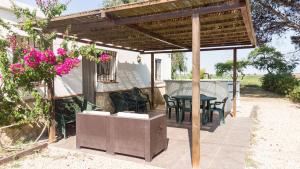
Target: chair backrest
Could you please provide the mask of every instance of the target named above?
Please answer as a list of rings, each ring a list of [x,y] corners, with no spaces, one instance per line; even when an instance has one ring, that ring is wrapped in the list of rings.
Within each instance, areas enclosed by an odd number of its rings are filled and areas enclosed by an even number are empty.
[[[167,106],[171,106],[169,103],[169,102],[171,99],[171,97],[169,95],[165,94],[164,93],[163,97]]]
[[[142,95],[141,89],[140,89],[136,87],[133,87],[135,88],[131,88],[133,89],[131,90],[133,95],[138,96],[138,95]]]
[[[222,110],[225,110],[225,106],[228,99],[228,97],[225,97],[222,101],[223,105],[222,106]]]
[[[123,95],[121,93],[117,92],[113,92],[109,93],[109,96],[114,106],[115,110],[115,112],[123,111],[128,109],[128,106]]]

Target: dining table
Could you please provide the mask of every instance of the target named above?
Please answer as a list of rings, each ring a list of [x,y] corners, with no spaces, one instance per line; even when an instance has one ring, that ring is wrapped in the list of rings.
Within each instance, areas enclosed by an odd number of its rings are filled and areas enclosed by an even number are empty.
[[[201,104],[200,108],[202,108],[202,124],[206,124],[208,122],[212,122],[212,116],[210,115],[211,109],[211,101],[217,100],[217,98],[215,97],[209,96],[202,94],[200,94],[200,100]],[[192,95],[175,95],[171,97],[174,98],[176,101],[178,106],[179,104],[180,106],[180,102],[186,103],[184,102],[186,101],[192,101]]]

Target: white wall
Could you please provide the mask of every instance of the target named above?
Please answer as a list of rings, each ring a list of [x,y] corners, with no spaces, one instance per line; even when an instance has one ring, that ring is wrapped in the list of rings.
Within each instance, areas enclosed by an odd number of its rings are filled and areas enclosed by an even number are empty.
[[[106,48],[101,49],[116,51],[117,53],[117,71],[117,83],[103,83],[97,82],[96,87],[97,92],[106,92],[118,90],[123,90],[130,89],[133,87],[138,87],[142,88],[151,86],[151,59],[150,55],[141,55],[141,62],[139,63],[137,62],[137,58],[140,53],[123,50],[119,50]],[[63,97],[69,95],[82,94],[82,64],[77,68],[73,69],[70,74],[55,79],[55,95],[59,97]],[[162,70],[161,74],[162,78],[162,81],[156,83],[157,86],[165,85],[164,84],[163,80],[167,80],[171,79],[171,57],[167,54],[158,54],[154,57],[162,60]],[[57,40],[54,44],[54,50],[60,47],[61,40]],[[84,45],[81,42],[78,46]]]
[[[117,90],[124,90],[129,89],[133,87],[150,87],[151,80],[150,76],[151,64],[151,59],[150,55],[141,55],[142,59],[141,63],[137,63],[137,57],[139,53],[130,51],[110,49],[108,48],[102,48],[105,49],[115,51],[117,52],[117,83],[108,83],[110,84],[97,83],[97,92],[105,92]],[[70,74],[55,78],[55,95],[59,97],[63,97],[69,95],[82,94],[82,64],[77,68],[73,69]],[[161,74],[162,82],[156,82],[156,85],[159,86],[164,85],[163,80],[167,80],[171,79],[171,57],[167,54],[158,54],[154,57],[162,60],[161,65]],[[1,0],[0,5],[0,18],[1,18],[12,23],[18,23],[17,19],[13,13],[13,12],[9,10],[10,3],[9,0]],[[63,40],[59,39],[54,41],[54,50],[60,47],[61,41]],[[21,3],[16,4],[22,7],[28,7],[34,9],[25,4]],[[38,16],[43,17],[39,11]],[[79,46],[84,44],[78,43]]]

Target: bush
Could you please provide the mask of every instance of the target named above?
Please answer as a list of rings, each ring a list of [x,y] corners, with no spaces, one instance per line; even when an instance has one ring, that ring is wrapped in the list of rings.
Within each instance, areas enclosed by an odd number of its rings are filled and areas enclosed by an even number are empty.
[[[289,97],[292,101],[296,102],[300,102],[300,85],[299,85],[296,87],[290,92]]]
[[[288,95],[295,87],[299,85],[299,82],[293,75],[289,74],[267,74],[263,76],[262,81],[262,88],[268,91],[269,91],[282,95]]]

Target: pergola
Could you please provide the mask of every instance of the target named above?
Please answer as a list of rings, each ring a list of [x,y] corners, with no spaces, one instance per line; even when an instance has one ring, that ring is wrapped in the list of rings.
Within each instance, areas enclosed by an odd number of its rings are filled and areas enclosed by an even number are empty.
[[[233,50],[234,69],[233,76],[233,114],[236,115],[236,101],[235,97],[236,89],[236,71],[237,49],[248,48],[252,48],[256,46],[256,40],[253,28],[250,10],[250,5],[248,0],[146,0],[141,2],[79,13],[63,16],[54,19],[49,26],[50,30],[63,33],[68,29],[68,35],[75,35],[80,42],[93,43],[100,46],[133,51],[143,54],[151,54],[151,84],[152,100],[154,100],[154,53],[186,52],[192,51],[193,70],[192,89],[193,93],[192,102],[193,106],[192,115],[192,162],[193,168],[199,168],[200,164],[200,81],[199,68],[200,70],[200,51],[221,50]],[[93,78],[94,67],[89,65],[89,61],[83,59],[83,72],[85,75],[83,81],[91,83],[83,88],[84,95],[90,100],[94,102],[95,94],[95,87]]]

